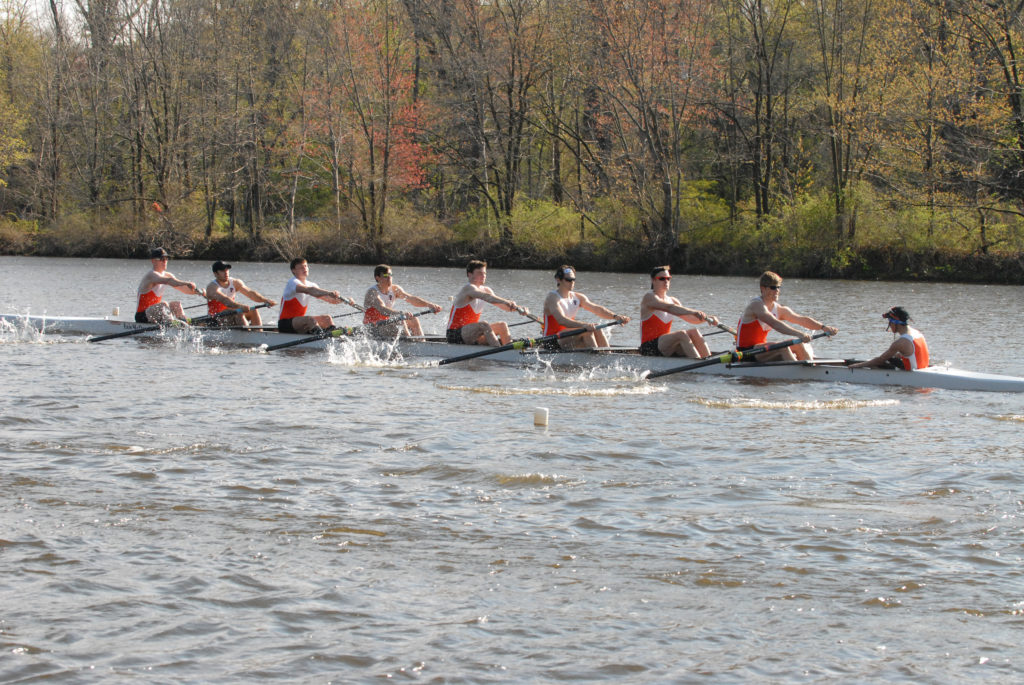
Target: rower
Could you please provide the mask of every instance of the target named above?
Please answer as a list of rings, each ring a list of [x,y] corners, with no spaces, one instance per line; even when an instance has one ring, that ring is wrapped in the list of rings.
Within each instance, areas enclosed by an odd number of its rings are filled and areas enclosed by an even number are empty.
[[[910,370],[926,369],[929,364],[929,352],[924,336],[916,329],[909,326],[910,316],[906,309],[900,306],[894,306],[882,315],[887,322],[886,329],[897,336],[885,352],[871,360],[850,364],[848,368],[869,367],[877,367]]]
[[[575,316],[581,308],[603,319],[613,319],[624,325],[630,321],[629,317],[616,314],[606,307],[595,303],[582,293],[575,290],[576,272],[572,266],[562,264],[555,273],[556,288],[548,293],[543,303],[543,337],[556,334],[563,330],[584,328],[588,331],[580,335],[553,340],[554,346],[566,349],[589,349],[608,346],[608,341],[603,330],[595,330],[595,323],[576,323]]]
[[[236,295],[240,293],[253,301],[272,306],[276,305],[275,301],[246,286],[241,279],[230,277],[231,265],[219,260],[212,264],[214,279],[207,285],[205,295],[208,301],[208,313],[212,316],[229,309],[242,309],[240,313],[213,319],[221,325],[242,326],[260,326],[262,322],[259,310],[235,301]]]
[[[496,296],[492,289],[486,286],[487,266],[486,262],[479,260],[471,260],[466,267],[468,283],[462,287],[454,298],[447,326],[446,335],[447,341],[452,344],[484,344],[492,346],[499,346],[510,342],[511,338],[507,322],[490,323],[480,319],[484,303],[489,303],[503,310],[528,315],[529,311],[516,305],[514,301]]]
[[[163,302],[162,297],[165,288],[169,286],[186,294],[203,295],[194,282],[180,280],[166,270],[169,258],[167,251],[160,246],[150,251],[151,270],[144,275],[137,289],[137,307],[135,315],[135,322],[159,324],[168,323],[176,319],[183,320],[187,318],[179,301]]]
[[[354,307],[356,303],[350,298],[344,299],[337,290],[329,291],[308,280],[309,268],[307,260],[303,258],[291,259],[290,269],[294,276],[287,282],[282,296],[278,322],[278,331],[289,333],[309,333],[317,329],[327,330],[333,327],[333,318],[328,315],[306,315],[311,298],[316,298],[332,304],[347,303]]]
[[[766,344],[769,330],[773,329],[783,334],[800,338],[803,343],[756,355],[753,360],[760,362],[778,360],[792,361],[813,359],[813,351],[810,346],[811,334],[788,324],[792,323],[810,330],[821,330],[833,336],[839,331],[836,327],[827,326],[812,318],[798,314],[791,309],[778,303],[782,280],[778,274],[767,270],[761,276],[759,282],[761,295],[750,300],[741,316],[737,328],[737,350],[741,352]]]
[[[364,324],[374,324],[392,318],[401,316],[402,312],[392,308],[396,300],[404,300],[413,306],[429,308],[433,313],[441,312],[441,307],[422,298],[412,295],[393,282],[393,273],[391,267],[385,263],[375,266],[374,273],[375,285],[368,289],[364,297]],[[410,318],[404,321],[374,326],[370,330],[377,336],[393,338],[401,334],[419,337],[423,335],[419,319]]]
[[[696,328],[692,328],[671,332],[674,318],[679,318],[688,323],[697,324],[707,322],[717,326],[718,319],[701,311],[682,306],[680,301],[675,297],[668,295],[671,279],[670,266],[655,266],[650,273],[651,282],[650,291],[643,296],[640,307],[641,325],[641,337],[640,354],[648,356],[679,356],[702,359],[712,354],[702,334]]]

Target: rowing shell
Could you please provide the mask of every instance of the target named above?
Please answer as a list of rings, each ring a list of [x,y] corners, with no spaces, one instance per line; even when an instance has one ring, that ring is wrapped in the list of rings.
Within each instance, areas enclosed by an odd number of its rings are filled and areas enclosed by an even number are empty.
[[[1024,392],[1024,378],[962,370],[943,366],[935,366],[912,372],[897,370],[847,367],[843,360],[816,360],[812,362],[784,362],[717,364],[696,369],[679,376],[697,374],[794,381],[820,381],[977,391]],[[609,348],[589,351],[508,350],[482,358],[489,361],[525,365],[541,363],[558,368],[580,368],[609,367],[638,372],[667,370],[686,363],[686,359],[640,356],[635,348]],[[50,334],[94,336],[145,327],[149,324],[103,318],[48,317],[12,315],[0,315],[0,322],[14,330],[28,328]],[[202,331],[203,340],[212,345],[268,346],[299,339],[309,335],[281,333],[271,329],[222,328],[206,329],[191,328],[190,332]],[[397,352],[404,358],[449,358],[477,350],[480,346],[448,344],[444,338],[400,339],[395,345],[387,345],[386,354]],[[292,349],[321,349],[331,344],[332,340],[316,340]],[[169,334],[161,331],[143,333],[138,337],[158,337]]]

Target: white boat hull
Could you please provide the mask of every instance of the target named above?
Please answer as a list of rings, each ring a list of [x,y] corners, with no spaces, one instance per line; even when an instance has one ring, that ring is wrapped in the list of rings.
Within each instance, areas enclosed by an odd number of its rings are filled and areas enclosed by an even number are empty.
[[[1024,392],[1024,378],[968,371],[946,367],[934,367],[912,372],[882,369],[849,368],[839,360],[819,360],[815,362],[782,362],[731,364],[715,364],[684,372],[672,378],[696,374],[793,381],[819,381],[976,391]],[[608,350],[584,351],[507,350],[479,358],[480,361],[520,364],[544,363],[559,368],[589,368],[603,366],[638,372],[667,370],[686,365],[694,361],[681,358],[647,357],[639,355],[634,348],[616,348]],[[98,336],[152,326],[148,324],[104,318],[48,317],[12,315],[0,315],[2,325],[14,330],[27,328],[49,334]],[[270,346],[299,340],[309,335],[280,333],[273,330],[255,330],[235,328],[215,329],[193,329],[189,332],[201,330],[204,342],[214,345],[236,345],[250,347]],[[403,358],[449,358],[480,351],[480,346],[449,344],[439,339],[402,339],[395,345],[382,345],[381,349],[390,354],[397,351]],[[312,341],[289,349],[323,349],[337,339]],[[131,337],[155,337],[175,334],[157,330]]]

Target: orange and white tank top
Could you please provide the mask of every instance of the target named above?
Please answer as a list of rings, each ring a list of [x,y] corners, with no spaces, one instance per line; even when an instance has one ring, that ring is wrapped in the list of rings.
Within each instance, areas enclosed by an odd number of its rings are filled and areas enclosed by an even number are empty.
[[[453,306],[448,319],[447,328],[450,330],[459,329],[468,324],[477,323],[480,319],[484,301],[478,298],[470,299],[468,304],[462,307],[456,308]]]
[[[150,307],[161,302],[163,293],[165,288],[165,284],[154,284],[150,290],[138,293],[137,313],[143,312]]]
[[[363,324],[370,324],[385,320],[389,317],[374,306],[370,306],[364,311]],[[367,291],[367,296],[372,292],[376,291],[377,296],[382,300],[387,308],[392,309],[396,298],[393,292],[389,291],[386,293],[380,290],[378,285],[375,285]]]
[[[567,297],[559,297],[556,306],[561,314],[567,318],[574,320],[581,306],[580,300],[571,291]],[[544,327],[542,333],[543,336],[553,335],[569,328],[558,323],[552,315],[546,314],[544,318]],[[557,291],[551,291],[558,295]]]
[[[673,324],[674,315],[662,310],[652,310],[652,314],[641,322],[641,343],[652,341],[670,332]]]
[[[768,332],[772,329],[756,318],[749,322],[744,322],[742,314],[737,325],[737,337],[736,348],[743,349],[763,345],[767,340]],[[769,311],[774,316],[778,317],[778,305],[776,302]],[[751,302],[763,299],[759,296],[752,299]]]
[[[304,293],[301,293],[296,290],[297,286],[301,284],[297,277],[292,277],[287,283],[282,296],[281,306],[279,314],[279,320],[285,320],[306,315],[307,309],[312,296]],[[319,288],[317,284],[307,281],[304,285],[307,287]]]
[[[923,335],[918,330],[908,327],[908,332],[899,337],[910,340],[914,347],[914,356],[902,358],[903,365],[906,370],[915,370],[927,368],[929,364],[929,354],[927,345]]]
[[[235,300],[236,290],[234,280],[229,278],[228,286],[222,288],[216,280],[211,283],[216,285],[217,292],[223,296],[233,301]],[[210,299],[207,305],[209,315],[214,315],[220,312],[225,311],[228,307],[221,302]]]

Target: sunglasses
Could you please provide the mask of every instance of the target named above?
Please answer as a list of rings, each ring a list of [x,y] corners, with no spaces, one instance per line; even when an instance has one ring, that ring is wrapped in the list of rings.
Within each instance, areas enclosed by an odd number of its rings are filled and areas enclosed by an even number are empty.
[[[568,282],[575,282],[576,279],[574,278],[569,278],[563,277],[561,280]]]
[[[765,287],[769,288],[768,289],[777,291],[781,289],[781,286],[777,285],[770,285]]]
[[[383,278],[390,278],[394,275],[390,272],[386,273],[384,273],[380,274],[380,277]]]
[[[660,276],[655,278],[655,280],[664,281],[671,281],[673,277],[669,276]]]

